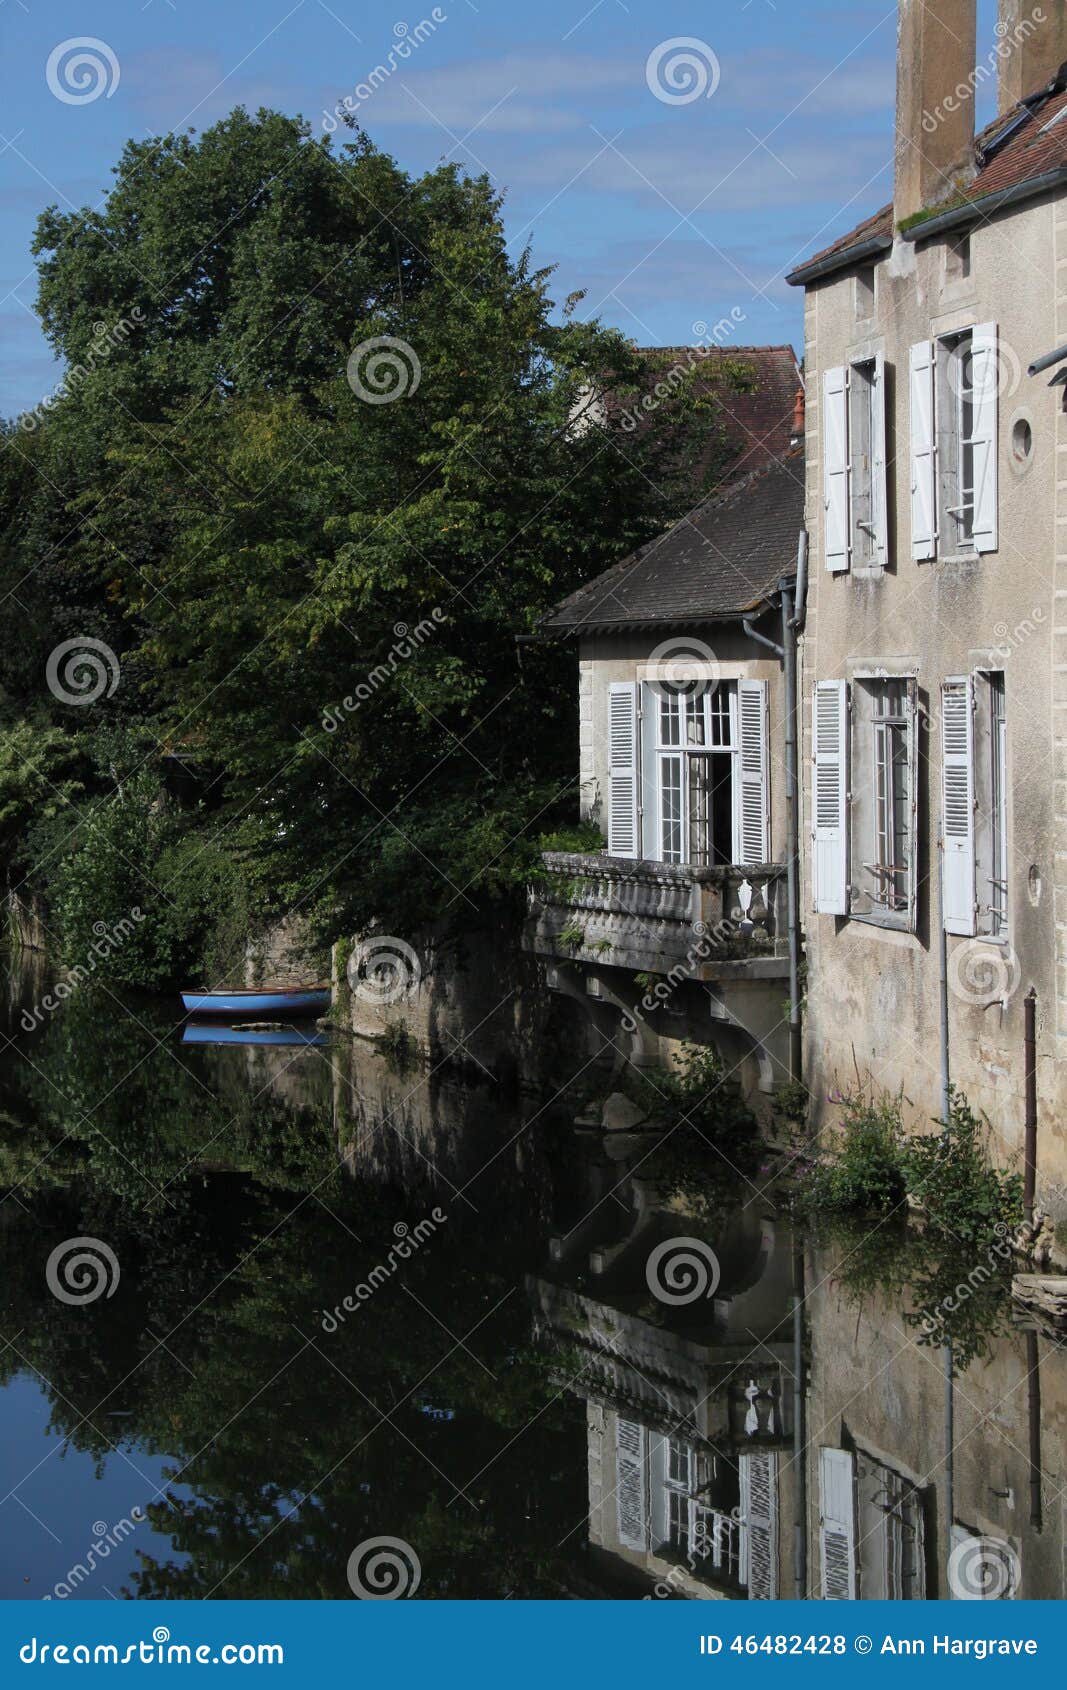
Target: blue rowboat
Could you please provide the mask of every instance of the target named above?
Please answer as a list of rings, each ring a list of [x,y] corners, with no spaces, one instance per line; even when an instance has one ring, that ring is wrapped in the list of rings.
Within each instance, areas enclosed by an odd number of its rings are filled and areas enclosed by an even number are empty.
[[[246,1017],[287,1021],[296,1017],[321,1015],[329,1006],[331,994],[329,988],[297,988],[293,989],[220,991],[209,992],[183,991],[181,997],[186,1012],[192,1015],[222,1015],[232,1018]]]
[[[185,1025],[182,1036],[182,1043],[209,1045],[323,1046],[329,1043],[327,1036],[319,1032],[304,1032],[294,1027],[281,1027],[269,1029],[251,1029],[193,1022]]]

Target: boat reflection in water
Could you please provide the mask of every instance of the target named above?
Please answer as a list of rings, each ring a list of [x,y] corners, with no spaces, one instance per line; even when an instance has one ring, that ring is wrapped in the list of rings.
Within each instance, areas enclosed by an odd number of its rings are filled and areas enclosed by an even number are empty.
[[[324,1046],[329,1043],[328,1036],[312,1027],[306,1030],[293,1026],[262,1027],[226,1026],[210,1023],[189,1022],[182,1030],[182,1044],[211,1045]]]

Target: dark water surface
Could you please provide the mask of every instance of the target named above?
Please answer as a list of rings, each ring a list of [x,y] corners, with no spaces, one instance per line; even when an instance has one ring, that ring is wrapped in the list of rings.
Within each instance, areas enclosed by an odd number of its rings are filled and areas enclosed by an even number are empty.
[[[684,1165],[640,1136],[577,1131],[560,1104],[392,1067],[374,1049],[339,1041],[322,1048],[183,1045],[178,1005],[76,996],[28,1033],[23,1022],[44,988],[25,968],[6,971],[6,1034],[0,1066],[0,1591],[6,1597],[348,1598],[376,1577],[417,1586],[417,1597],[988,1596],[1063,1597],[1067,1363],[1054,1336],[1012,1322],[1006,1264],[932,1260],[929,1247],[896,1225],[801,1239],[765,1177],[729,1184],[699,1156]],[[946,1392],[946,1339],[952,1346],[951,1413]]]

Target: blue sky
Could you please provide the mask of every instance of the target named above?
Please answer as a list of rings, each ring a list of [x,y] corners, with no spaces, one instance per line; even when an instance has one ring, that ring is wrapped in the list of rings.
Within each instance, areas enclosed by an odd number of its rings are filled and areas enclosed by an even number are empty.
[[[556,297],[585,288],[585,312],[599,315],[643,344],[689,344],[699,329],[733,313],[739,341],[802,344],[801,301],[781,278],[801,256],[831,240],[890,198],[896,0],[689,0],[439,0],[437,22],[364,102],[359,114],[375,141],[415,172],[451,157],[506,190],[506,222],[516,246],[531,239],[536,262],[557,264]],[[252,0],[2,0],[0,134],[0,412],[9,415],[36,403],[55,381],[54,361],[33,316],[35,282],[29,244],[37,213],[49,202],[76,207],[100,202],[124,139],[182,127],[205,128],[236,105],[277,107],[317,123],[387,58],[398,37],[433,15],[433,0]],[[50,54],[63,42],[88,35],[106,43],[119,69],[112,91],[82,105],[56,98],[45,75]],[[709,94],[668,104],[650,90],[647,62],[662,42],[691,37]],[[996,0],[979,0],[979,57],[991,42]]]

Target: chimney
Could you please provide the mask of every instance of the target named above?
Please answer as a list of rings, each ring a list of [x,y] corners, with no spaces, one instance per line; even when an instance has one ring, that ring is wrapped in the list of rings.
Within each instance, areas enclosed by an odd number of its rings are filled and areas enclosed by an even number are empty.
[[[898,223],[953,196],[962,178],[967,179],[974,173],[974,110],[973,79],[976,61],[976,0],[899,0],[897,63],[897,93],[894,216]]]
[[[799,387],[795,396],[791,435],[791,444],[797,444],[805,435],[805,393],[803,387]]]
[[[1037,5],[1031,0],[999,0],[999,15],[997,28],[998,84],[998,108],[1000,115],[1010,111],[1022,98],[1039,90],[1053,78],[1067,59],[1067,0],[1043,0]]]

